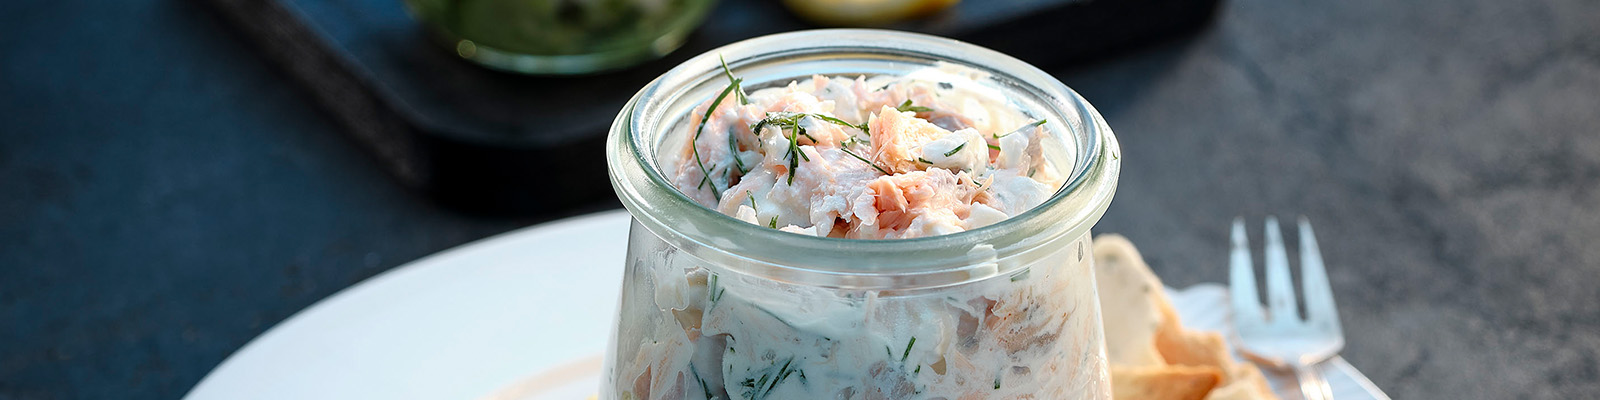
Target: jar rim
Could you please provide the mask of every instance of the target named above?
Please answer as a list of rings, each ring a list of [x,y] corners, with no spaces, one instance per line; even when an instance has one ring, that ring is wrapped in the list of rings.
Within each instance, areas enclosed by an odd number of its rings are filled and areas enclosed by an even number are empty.
[[[612,125],[607,144],[608,171],[617,194],[638,223],[680,249],[689,250],[702,258],[711,257],[769,269],[765,275],[799,279],[798,274],[848,278],[852,277],[968,274],[969,270],[1033,250],[1062,237],[1075,238],[1087,233],[1111,202],[1120,170],[1120,148],[1102,117],[1082,97],[1045,72],[1012,57],[968,43],[918,33],[865,29],[822,29],[775,34],[741,41],[695,56],[650,82],[627,103]],[[1049,122],[1058,136],[1063,126],[1077,138],[1074,163],[1063,186],[1042,204],[992,225],[952,234],[907,239],[871,240],[819,237],[782,231],[746,222],[702,206],[677,189],[659,170],[653,141],[660,141],[647,130],[671,129],[654,125],[668,116],[651,115],[684,95],[688,88],[721,74],[722,58],[734,69],[757,62],[782,64],[844,54],[903,57],[955,63],[1012,81],[1049,109],[1046,114],[1065,116],[1066,120]],[[1003,269],[988,268],[989,273],[1002,273]],[[697,104],[705,99],[686,99]]]

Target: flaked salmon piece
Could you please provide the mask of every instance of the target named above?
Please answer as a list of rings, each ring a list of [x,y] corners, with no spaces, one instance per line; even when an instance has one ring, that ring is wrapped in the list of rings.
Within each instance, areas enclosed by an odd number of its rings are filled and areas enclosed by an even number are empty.
[[[847,154],[838,147],[824,148],[808,145],[798,147],[805,156],[801,158],[792,183],[788,179],[787,163],[777,159],[764,164],[774,168],[757,171],[753,171],[724,195],[718,207],[719,212],[737,216],[741,207],[749,207],[757,225],[766,225],[778,228],[793,225],[799,228],[822,226],[810,232],[815,235],[828,235],[832,230],[836,219],[854,220],[851,210],[851,200],[866,190],[866,182],[883,175],[866,163]],[[767,145],[779,147],[788,145],[784,138],[774,138]]]
[[[768,101],[763,101],[764,106],[762,108],[763,113],[784,112],[813,113],[832,113],[835,106],[834,102],[821,100],[811,93],[799,90],[796,84],[791,84],[790,89],[774,96]]]
[[[886,106],[892,108],[907,99],[903,86],[896,83],[891,83],[881,87],[872,87],[864,77],[854,81],[851,88],[857,102],[853,105],[856,109],[869,114],[873,111]]]
[[[956,175],[947,170],[935,168],[924,171],[916,171],[880,177],[866,184],[867,190],[855,199],[854,214],[861,224],[856,231],[861,238],[892,238],[930,236],[965,231],[964,219],[969,215],[972,199],[978,191],[974,187],[960,184]]]
[[[902,112],[884,106],[869,125],[872,136],[872,160],[892,173],[901,173],[937,167],[957,171],[979,172],[986,168],[989,161],[988,143],[979,132],[971,128],[954,131],[948,131],[909,112]]]
[[[833,102],[833,116],[853,124],[862,124],[866,122],[870,114],[876,107],[867,108],[862,106],[862,101],[859,93],[865,93],[856,86],[865,87],[865,76],[859,76],[855,79],[841,78],[829,78],[822,76],[813,76],[812,93],[819,99],[825,102]]]
[[[885,106],[871,119],[869,125],[872,136],[872,148],[870,160],[894,174],[923,170],[932,164],[920,162],[922,146],[952,133],[924,120],[916,118],[909,112],[901,112],[889,107]]]

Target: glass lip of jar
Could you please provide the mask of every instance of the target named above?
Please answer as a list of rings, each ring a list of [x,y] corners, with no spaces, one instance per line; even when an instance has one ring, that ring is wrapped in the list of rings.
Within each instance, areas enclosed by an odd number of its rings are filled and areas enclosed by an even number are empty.
[[[946,38],[906,32],[869,29],[819,29],[767,35],[730,44],[693,57],[649,83],[628,102],[613,123],[606,145],[610,177],[617,194],[637,222],[678,248],[737,270],[740,265],[774,267],[761,275],[834,286],[856,287],[848,282],[835,282],[840,278],[962,275],[965,281],[982,278],[971,273],[977,268],[985,276],[1006,272],[1007,268],[994,268],[997,261],[1032,252],[1063,237],[1080,238],[1102,216],[1113,197],[1120,168],[1120,147],[1100,114],[1079,95],[1051,76],[1024,62],[992,50]],[[827,238],[780,231],[742,221],[698,204],[674,187],[657,168],[655,146],[644,141],[661,139],[640,127],[648,112],[666,107],[674,99],[663,100],[663,91],[677,91],[679,95],[708,78],[721,76],[721,58],[732,67],[770,59],[800,56],[800,60],[827,54],[885,54],[951,62],[1015,80],[1036,92],[1037,101],[1053,109],[1047,114],[1067,117],[1065,121],[1048,123],[1059,134],[1076,134],[1074,165],[1061,189],[1039,206],[995,224],[959,233],[910,239],[876,240]],[[670,129],[676,120],[658,115],[665,127],[644,126],[652,130]],[[813,280],[799,275],[819,275],[834,279]]]

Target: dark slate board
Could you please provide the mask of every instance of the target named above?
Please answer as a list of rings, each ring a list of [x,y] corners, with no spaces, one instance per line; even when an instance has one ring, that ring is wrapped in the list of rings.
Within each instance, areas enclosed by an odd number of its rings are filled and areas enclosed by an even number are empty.
[[[622,71],[581,77],[535,77],[496,72],[462,61],[427,37],[422,27],[408,16],[399,0],[203,0],[282,68],[401,181],[447,205],[481,213],[522,213],[556,210],[611,198],[601,146],[610,122],[628,98],[650,80],[689,57],[738,40],[771,33],[810,28],[772,0],[723,0],[684,47],[664,58]],[[1043,67],[1092,61],[1197,30],[1209,20],[1219,0],[965,0],[954,8],[926,19],[889,27],[955,38],[999,50]]]

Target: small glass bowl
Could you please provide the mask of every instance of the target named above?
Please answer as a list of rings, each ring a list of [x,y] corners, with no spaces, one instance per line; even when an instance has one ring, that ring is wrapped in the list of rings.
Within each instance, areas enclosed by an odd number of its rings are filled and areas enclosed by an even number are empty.
[[[716,0],[405,0],[408,11],[461,58],[495,69],[527,74],[583,74],[618,69],[663,56],[680,47],[688,36],[702,21]]]
[[[688,60],[649,84],[627,103],[612,126],[606,149],[612,185],[633,216],[620,303],[603,372],[602,399],[762,398],[937,399],[1010,398],[1111,398],[1088,232],[1113,198],[1120,167],[1118,144],[1101,116],[1082,98],[1049,75],[1012,57],[954,40],[894,31],[834,29],[776,34],[735,43]],[[1066,184],[1040,206],[997,224],[949,235],[900,240],[849,240],[793,234],[747,223],[703,207],[674,188],[660,171],[662,140],[683,133],[688,112],[726,87],[718,57],[723,57],[751,91],[812,76],[911,75],[953,66],[982,72],[973,82],[1001,94],[1031,117],[1044,119],[1059,148],[1045,150]]]

